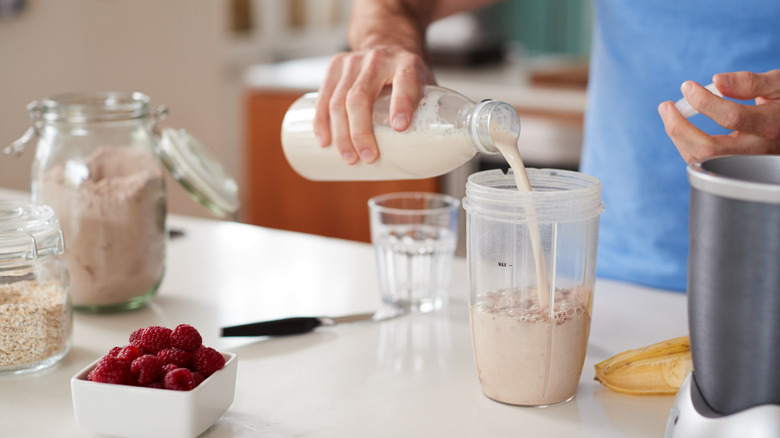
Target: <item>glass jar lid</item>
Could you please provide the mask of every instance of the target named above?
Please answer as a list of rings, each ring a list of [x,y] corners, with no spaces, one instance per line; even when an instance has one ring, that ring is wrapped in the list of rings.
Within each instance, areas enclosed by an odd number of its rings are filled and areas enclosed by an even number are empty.
[[[234,179],[226,172],[217,160],[202,143],[183,129],[166,128],[162,130],[159,142],[159,156],[172,175],[196,200],[218,216],[223,217],[233,215],[237,212],[240,205],[238,194],[238,186]]]
[[[62,254],[64,250],[64,241],[58,220],[53,209],[50,206],[26,203],[0,202],[0,269],[17,268],[34,262],[40,258],[47,256]]]

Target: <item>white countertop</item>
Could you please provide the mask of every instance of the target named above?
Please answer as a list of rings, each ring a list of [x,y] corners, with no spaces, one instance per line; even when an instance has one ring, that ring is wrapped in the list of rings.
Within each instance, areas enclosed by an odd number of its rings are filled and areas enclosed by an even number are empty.
[[[673,396],[629,396],[609,391],[593,380],[593,364],[619,352],[686,334],[686,296],[601,279],[597,281],[592,328],[585,365],[575,400],[559,406],[542,409],[514,407],[494,402],[482,395],[473,360],[468,316],[465,259],[455,260],[451,304],[437,314],[409,315],[379,323],[359,323],[319,329],[310,334],[281,338],[219,338],[219,327],[279,317],[337,315],[375,310],[380,304],[376,283],[373,251],[370,245],[227,222],[172,216],[168,228],[183,230],[184,236],[169,241],[166,276],[158,295],[148,307],[136,311],[107,315],[74,314],[73,348],[58,367],[38,375],[0,377],[0,435],[11,437],[81,437],[93,435],[76,427],[71,404],[69,378],[115,345],[124,345],[130,332],[140,327],[189,323],[201,330],[205,344],[239,355],[236,399],[226,414],[201,436],[208,437],[479,437],[496,436],[561,437],[662,437],[666,419],[673,402]],[[0,200],[13,195],[0,190]]]

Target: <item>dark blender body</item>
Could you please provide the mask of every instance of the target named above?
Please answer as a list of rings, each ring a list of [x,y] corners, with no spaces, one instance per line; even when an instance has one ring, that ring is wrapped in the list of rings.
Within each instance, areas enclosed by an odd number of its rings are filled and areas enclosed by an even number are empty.
[[[780,405],[780,156],[726,156],[694,163],[688,168],[691,185],[691,207],[690,226],[691,244],[688,274],[688,305],[691,346],[694,366],[692,388],[693,403],[700,415],[711,418],[732,415],[761,405]]]

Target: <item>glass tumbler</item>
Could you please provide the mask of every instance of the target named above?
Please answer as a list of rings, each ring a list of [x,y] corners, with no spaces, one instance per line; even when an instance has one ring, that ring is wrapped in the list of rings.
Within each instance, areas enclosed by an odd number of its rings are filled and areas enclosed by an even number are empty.
[[[452,263],[457,243],[457,222],[459,201],[449,195],[417,192],[401,192],[382,195],[369,199],[369,206],[371,234],[376,253],[380,292],[384,302],[403,310],[425,313],[442,308],[447,304],[452,271]]]
[[[469,176],[463,203],[467,214],[467,251],[470,287],[470,312],[475,358],[483,393],[491,399],[513,405],[546,406],[569,401],[575,394],[584,361],[591,322],[592,297],[595,280],[599,217],[603,210],[599,182],[596,178],[576,172],[551,169],[527,169],[533,191],[518,191],[511,170],[507,175],[499,170],[479,172]]]

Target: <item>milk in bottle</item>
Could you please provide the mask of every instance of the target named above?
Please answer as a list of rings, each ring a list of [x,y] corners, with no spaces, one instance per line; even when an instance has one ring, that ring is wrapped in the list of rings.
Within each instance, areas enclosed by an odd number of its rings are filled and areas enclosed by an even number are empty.
[[[391,128],[389,115],[390,93],[385,91],[375,102],[373,116],[375,137],[380,153],[379,159],[371,165],[361,162],[351,165],[344,162],[335,146],[321,147],[316,140],[312,126],[315,111],[316,93],[306,94],[295,102],[285,115],[281,134],[284,153],[289,163],[296,172],[309,180],[373,180],[418,179],[438,176],[460,167],[479,153],[496,154],[498,150],[490,135],[491,130],[507,131],[519,135],[520,123],[514,108],[503,102],[489,100],[477,103],[454,91],[435,86],[426,86],[409,128],[401,133]]]

